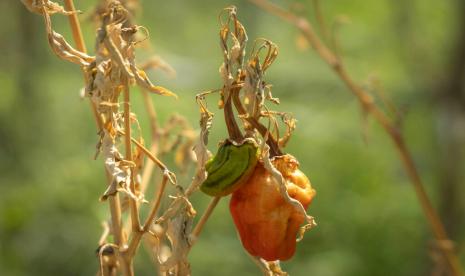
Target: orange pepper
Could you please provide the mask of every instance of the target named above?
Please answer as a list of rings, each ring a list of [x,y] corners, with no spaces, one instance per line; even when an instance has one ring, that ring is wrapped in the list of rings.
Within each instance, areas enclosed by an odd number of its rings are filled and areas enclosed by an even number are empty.
[[[230,203],[230,211],[244,247],[251,255],[263,258],[267,261],[284,260],[290,259],[295,254],[297,234],[301,224],[305,222],[305,217],[298,208],[287,201],[279,191],[279,184],[269,171],[264,168],[263,163],[259,162],[248,181],[233,193]],[[309,179],[298,169],[299,163],[292,155],[283,155],[272,159],[273,166],[283,175],[289,196],[299,201],[306,210],[316,193],[312,188]]]

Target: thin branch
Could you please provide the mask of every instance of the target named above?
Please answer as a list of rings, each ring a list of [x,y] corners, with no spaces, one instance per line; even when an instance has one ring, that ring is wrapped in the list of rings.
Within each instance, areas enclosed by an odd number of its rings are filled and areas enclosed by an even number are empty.
[[[278,141],[270,134],[267,127],[262,124],[255,118],[247,115],[247,112],[239,98],[239,90],[233,90],[231,94],[232,99],[235,106],[240,116],[241,116],[259,132],[266,141],[270,148],[272,156],[279,156],[283,154],[279,147]]]
[[[384,129],[394,143],[402,161],[404,168],[410,179],[414,187],[418,199],[435,237],[438,242],[449,240],[444,227],[425,190],[421,179],[412,157],[406,145],[403,137],[401,133],[388,117],[374,102],[368,92],[354,82],[347,72],[338,58],[321,40],[314,31],[310,22],[287,11],[280,7],[265,0],[248,0],[265,10],[296,26],[302,33],[322,59],[327,63],[346,85],[352,93],[356,96],[364,110],[372,115]],[[450,250],[440,247],[440,248],[446,259],[453,275],[464,275],[463,269],[455,253]]]
[[[192,236],[192,240],[194,241],[197,239],[201,232],[205,224],[209,218],[213,211],[217,205],[221,198],[222,197],[214,197],[209,204],[206,210],[202,216],[199,221],[196,225],[191,234]]]
[[[140,191],[141,193],[145,193],[145,192],[152,177],[154,166],[155,168],[155,163],[153,162],[148,162],[144,167],[141,178]],[[154,153],[154,148],[155,148],[152,143],[152,147],[150,148],[150,152]]]
[[[147,189],[149,183],[152,176],[153,170],[155,166],[155,162],[147,162],[147,163],[144,167],[142,174],[142,178],[140,183],[139,192],[139,193],[143,195]],[[127,235],[130,235],[132,231],[131,225],[129,220],[126,220],[124,224],[124,230],[126,231]],[[136,201],[136,205],[140,206],[141,202],[140,201]],[[152,151],[153,152],[151,148],[150,151]]]
[[[128,260],[133,257],[138,246],[143,233],[148,230],[142,229],[142,231],[139,226],[136,228],[133,227],[132,232],[133,230],[134,235],[127,249],[124,257]],[[135,144],[140,150],[146,154],[149,159],[153,161],[153,163],[157,165],[163,172],[169,172],[168,168],[147,148],[132,137],[129,138],[131,142]],[[168,180],[166,173],[161,184],[159,196],[163,194],[167,178]],[[119,131],[117,132],[126,137],[129,137],[124,131]],[[161,204],[157,198],[156,205],[153,205],[158,209],[157,205]],[[137,202],[135,202],[135,203],[137,207]],[[156,213],[157,210],[153,211]],[[144,223],[144,228],[146,227]],[[127,141],[127,138],[124,139]],[[138,224],[139,225],[139,221]]]
[[[164,193],[168,180],[168,176],[164,175],[159,189],[152,207],[146,220],[143,227],[143,231],[148,231],[151,224],[153,222],[160,205],[162,200],[162,197]]]
[[[126,135],[125,136],[125,146],[126,152],[125,157],[126,161],[131,162],[132,160],[131,130],[130,107],[130,95],[129,91],[128,82],[124,87],[124,126]],[[129,201],[130,203],[131,215],[132,231],[137,232],[139,231],[140,227],[139,215],[138,206],[134,198],[130,198]],[[136,194],[135,182],[133,172],[135,171],[131,167],[130,184],[130,189],[133,194]]]
[[[115,241],[115,243],[119,245],[120,246],[126,243],[125,238],[123,234],[122,227],[121,206],[119,194],[118,193],[113,196],[109,197],[110,212],[111,220],[112,233],[114,237]],[[107,182],[110,182],[110,177],[107,172]]]
[[[164,175],[160,188],[147,218],[141,231],[134,232],[134,236],[130,242],[128,248],[125,253],[127,259],[132,259],[140,243],[141,237],[142,239],[143,234],[149,231],[150,227],[154,220],[160,205],[168,180],[168,176]]]
[[[119,194],[117,192],[115,195],[109,197],[109,205],[110,209],[112,234],[114,238],[115,243],[120,247],[126,243],[125,238],[123,234],[122,228],[121,207]],[[74,41],[78,50],[84,53],[88,52],[87,51],[85,45],[76,11],[74,5],[73,0],[65,0],[64,3],[66,9],[71,12],[68,16],[71,29],[73,36]],[[98,114],[97,109],[94,103],[90,100],[91,109],[96,123],[99,130],[103,129],[102,128],[102,123],[101,119]],[[125,275],[131,275],[130,270],[123,263],[123,270]],[[110,183],[111,178],[106,170],[107,183]],[[83,74],[85,79],[87,74]]]
[[[141,92],[142,92],[145,108],[149,116],[150,125],[151,129],[151,146],[149,150],[153,156],[157,156],[159,140],[160,137],[158,127],[158,121],[156,111],[154,107],[149,94],[146,90],[142,89]],[[144,194],[152,177],[153,171],[155,164],[154,162],[147,162],[144,167],[142,173],[141,181],[139,189],[141,194]],[[126,223],[124,228],[130,232],[129,225],[130,224]],[[140,202],[137,202],[137,205],[140,205]]]
[[[149,120],[152,134],[152,145],[158,141],[158,135],[159,137],[158,129],[158,125],[157,114],[152,102],[151,98],[149,94],[145,89],[141,89],[141,90],[143,97],[145,108],[149,116]]]
[[[66,9],[71,12],[68,16],[74,41],[78,50],[86,54],[86,49],[80,26],[76,11],[74,5],[73,0],[65,0],[64,3]],[[120,245],[124,242],[123,237],[121,229],[121,212],[119,196],[117,193],[116,195],[109,198],[110,210],[112,217],[112,232],[114,236],[116,244]],[[100,130],[102,124],[94,103],[91,102],[91,105],[95,120]],[[110,182],[110,177],[107,172],[107,181]]]
[[[102,233],[98,243],[99,245],[100,246],[106,243],[106,240],[108,236],[110,233],[110,228],[107,222],[106,221],[102,223],[103,232]]]
[[[72,31],[73,38],[75,42],[76,46],[77,49],[82,52],[85,53],[87,52],[82,33],[79,21],[73,0],[65,0],[64,2],[64,6],[66,10],[71,12],[68,16],[69,21]]]
[[[319,0],[313,0],[312,2],[314,10],[316,20],[317,20],[319,27],[321,33],[323,38],[325,41],[329,41],[329,37],[330,37],[329,33],[323,14],[321,9],[321,5]]]
[[[382,102],[382,103],[389,112],[392,117],[398,122],[401,120],[402,115],[401,113],[390,99],[386,97],[386,94],[384,89],[379,80],[375,78],[376,79],[372,79],[371,84],[373,85],[373,89]]]
[[[164,171],[169,169],[152,153],[152,152],[139,142],[135,139],[132,137],[131,136],[131,141],[141,150],[146,154],[148,158],[152,160],[160,169]],[[125,132],[123,131],[118,131],[119,134],[126,136]]]
[[[232,103],[231,96],[230,96],[225,100],[224,111],[224,116],[230,140],[231,139],[234,141],[239,142],[243,140],[244,138],[237,124],[232,107]]]
[[[77,49],[78,50],[83,53],[87,53],[87,51],[83,37],[79,21],[73,0],[64,0],[64,6],[66,10],[72,12],[68,16],[68,18],[71,29],[74,42]],[[102,128],[102,124],[101,119],[98,114],[96,106],[91,100],[89,100],[94,118],[100,131]],[[84,79],[86,76],[84,73]]]

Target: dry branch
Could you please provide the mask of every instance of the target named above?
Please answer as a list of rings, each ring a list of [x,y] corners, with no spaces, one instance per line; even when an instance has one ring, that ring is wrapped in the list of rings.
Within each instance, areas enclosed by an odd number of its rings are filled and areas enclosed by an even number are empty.
[[[123,5],[135,4],[133,0],[119,2],[111,0],[105,1],[96,10],[96,16],[99,20],[100,27],[97,33],[96,56],[87,55],[76,11],[72,0],[65,0],[65,8],[49,0],[22,0],[28,9],[44,17],[49,44],[54,53],[60,58],[79,65],[83,72],[85,84],[85,95],[89,97],[99,132],[98,152],[103,154],[108,182],[107,189],[101,199],[109,201],[111,219],[100,240],[98,254],[101,266],[99,273],[103,275],[115,275],[119,271],[126,275],[134,275],[133,262],[138,246],[144,234],[149,233],[151,237],[158,233],[158,244],[150,246],[159,246],[161,241],[171,245],[171,253],[168,262],[159,258],[159,266],[168,274],[189,275],[187,256],[190,246],[191,227],[180,228],[175,225],[191,225],[196,213],[189,201],[188,197],[204,179],[204,165],[207,159],[206,147],[201,140],[196,152],[199,161],[193,183],[186,191],[176,182],[176,176],[156,157],[160,145],[165,145],[164,152],[177,151],[177,165],[186,166],[191,158],[190,148],[196,136],[193,130],[181,116],[175,114],[163,129],[159,128],[154,107],[148,93],[171,96],[177,95],[162,87],[153,85],[145,72],[139,68],[135,62],[135,46],[138,42],[134,37],[142,27],[131,25],[132,18]],[[130,111],[130,85],[139,85],[144,91],[144,99],[151,123],[152,133],[152,145],[150,150],[145,147],[142,137],[133,138],[132,126],[137,125],[140,134],[140,127],[135,114]],[[144,193],[155,165],[161,169],[163,176],[158,191],[152,202],[149,213],[141,227],[139,220],[139,206],[144,200]],[[70,25],[77,49],[73,48],[64,37],[53,30],[50,15],[57,13],[69,16]],[[177,192],[170,207],[157,219],[157,214],[163,199],[168,197],[164,190],[168,182],[174,184]],[[126,233],[122,226],[122,214],[129,200],[131,228]],[[160,67],[166,70],[171,68],[158,57],[158,65],[154,60],[142,67]],[[142,159],[145,155],[150,161],[146,167],[142,181],[139,174],[143,166]],[[118,151],[123,138],[125,149],[124,155]],[[176,124],[181,125],[179,133],[174,134]],[[113,235],[114,243],[107,242],[108,235]],[[200,229],[208,216],[207,214],[196,229]],[[123,201],[119,200],[121,191],[124,196]],[[121,105],[119,99],[122,94],[124,99]],[[161,231],[153,231],[161,227],[165,228]]]
[[[331,68],[339,77],[349,89],[349,90],[358,100],[364,112],[370,113],[382,127],[389,136],[394,144],[400,156],[404,168],[412,183],[424,214],[426,217],[437,241],[439,245],[450,240],[441,221],[426,192],[424,186],[409,150],[400,129],[397,126],[374,101],[371,95],[351,78],[339,56],[335,54],[315,32],[313,26],[309,21],[290,12],[266,0],[248,0],[266,11],[277,16],[285,21],[290,23],[300,30],[303,35],[318,54]],[[439,247],[447,261],[451,272],[455,275],[464,275],[463,269],[455,253],[449,248],[442,246]],[[319,14],[317,18],[322,18]]]

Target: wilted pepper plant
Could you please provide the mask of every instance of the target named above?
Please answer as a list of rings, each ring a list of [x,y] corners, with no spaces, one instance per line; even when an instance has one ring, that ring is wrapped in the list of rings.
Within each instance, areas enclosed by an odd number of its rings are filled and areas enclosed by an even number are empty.
[[[147,34],[146,28],[134,24],[133,10],[138,1],[101,1],[96,9],[95,16],[98,25],[94,55],[87,54],[72,0],[65,0],[65,7],[48,0],[21,0],[28,9],[43,16],[50,49],[61,59],[80,66],[84,77],[83,96],[89,98],[98,131],[96,159],[99,155],[104,162],[107,185],[100,199],[109,203],[109,213],[97,249],[99,264],[98,275],[134,275],[134,259],[142,242],[154,261],[160,275],[191,275],[188,255],[198,238],[203,227],[221,198],[231,194],[230,211],[243,245],[266,275],[285,275],[278,262],[290,259],[294,254],[297,241],[302,239],[304,232],[315,225],[315,220],[305,212],[315,194],[308,178],[299,168],[299,163],[295,157],[285,153],[284,149],[296,126],[295,120],[290,113],[274,111],[268,107],[268,103],[279,104],[279,100],[272,97],[271,88],[264,80],[265,73],[278,55],[277,46],[264,38],[256,41],[250,55],[246,58],[247,32],[238,20],[235,7],[227,7],[221,15],[220,41],[223,53],[223,64],[219,67],[224,86],[220,89],[199,94],[196,99],[200,107],[200,132],[198,136],[181,115],[173,115],[163,128],[158,124],[150,93],[177,97],[174,93],[151,82],[145,70],[153,63],[158,67],[167,67],[160,59],[140,66],[136,61],[136,48],[145,38],[140,33]],[[208,137],[211,130],[213,114],[207,108],[206,96],[215,93],[220,95],[219,108],[223,110],[228,136],[220,143],[214,157],[207,149]],[[147,149],[137,116],[131,108],[131,88],[134,84],[140,88],[152,128],[151,146]],[[177,151],[175,159],[182,173],[191,159],[196,161],[195,173],[189,186],[178,183],[175,173],[161,161],[165,152]],[[69,16],[76,49],[52,28],[51,14],[61,14]],[[188,198],[199,189],[214,198],[198,221],[194,223],[197,212]],[[150,200],[145,193],[155,166],[160,170],[153,176],[157,182],[154,195]],[[169,182],[174,188],[170,195],[166,188]],[[285,126],[285,134],[280,134],[281,123]],[[142,208],[148,215],[141,221]],[[161,208],[163,200],[166,208]],[[126,221],[123,213],[128,213]]]
[[[268,103],[279,104],[279,100],[272,97],[271,88],[264,80],[266,70],[271,66],[278,54],[278,49],[271,41],[264,39],[256,40],[250,56],[246,58],[247,35],[245,29],[238,19],[235,6],[224,9],[224,14],[220,15],[220,42],[224,60],[219,70],[224,83],[221,89],[203,93],[197,96],[202,112],[209,113],[204,97],[216,92],[220,94],[219,108],[223,110],[229,137],[219,143],[217,154],[206,163],[208,176],[201,186],[201,190],[211,196],[219,197],[231,194],[230,211],[243,245],[249,254],[264,263],[271,262],[277,267],[280,260],[289,260],[294,254],[297,240],[302,239],[304,232],[315,225],[314,219],[306,214],[306,210],[316,193],[307,177],[299,168],[299,163],[295,157],[283,151],[295,128],[295,120],[290,113],[273,111],[268,107]],[[280,137],[280,121],[285,125],[287,131]],[[240,124],[236,121],[236,112],[239,120]]]

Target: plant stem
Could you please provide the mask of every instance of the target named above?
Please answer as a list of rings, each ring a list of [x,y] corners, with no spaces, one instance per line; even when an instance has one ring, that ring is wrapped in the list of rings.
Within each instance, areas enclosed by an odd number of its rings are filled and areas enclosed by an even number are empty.
[[[247,112],[242,103],[239,97],[239,90],[232,90],[232,96],[231,94],[232,99],[237,111],[238,111],[239,115],[244,116],[245,120],[255,128],[266,141],[266,142],[270,148],[270,155],[271,157],[283,155],[283,154],[279,147],[278,143],[273,136],[264,125],[262,125],[256,118],[247,115]]]
[[[142,92],[145,108],[149,116],[149,120],[152,134],[151,141],[152,142],[152,146],[158,142],[159,135],[158,130],[158,125],[157,114],[154,106],[151,99],[150,95],[147,91],[143,89],[141,92]]]
[[[144,194],[148,187],[148,185],[152,177],[153,171],[155,167],[155,163],[153,162],[147,162],[144,167],[142,174],[142,179],[140,185],[140,194]],[[124,228],[128,235],[131,233],[131,226],[127,220],[124,226],[124,227]],[[156,148],[157,150],[157,145],[152,144],[152,145],[149,151],[155,156]],[[140,206],[140,202],[136,202],[138,206]],[[157,184],[156,187],[158,186]]]
[[[114,241],[121,249],[126,242],[123,234],[122,229],[121,207],[119,195],[117,192],[114,196],[109,197],[109,203],[111,219],[111,232],[114,238]],[[65,0],[64,3],[65,9],[72,12],[68,17],[74,41],[78,50],[84,53],[87,52],[81,30],[75,7],[74,6],[73,0]],[[94,103],[90,100],[91,109],[96,123],[99,130],[99,132],[102,128],[102,124],[101,119],[98,114],[97,109]],[[126,267],[123,263],[123,272],[127,275],[133,275],[133,273],[130,273],[131,268]],[[106,170],[106,175],[107,181],[109,184],[111,178]]]
[[[206,210],[202,216],[199,221],[196,225],[191,234],[193,238],[194,242],[196,239],[200,234],[205,224],[209,218],[213,211],[217,205],[221,198],[222,197],[214,197],[209,204]]]
[[[160,137],[159,133],[158,126],[157,114],[152,102],[149,94],[146,90],[142,90],[143,99],[146,110],[149,116],[150,125],[151,129],[151,146],[149,151],[151,152],[153,156],[156,156],[158,151],[158,142]],[[144,194],[152,177],[153,171],[155,164],[154,162],[147,162],[143,168],[142,177],[140,185],[140,193]],[[124,229],[129,233],[131,232],[130,225],[126,222]],[[140,204],[138,201],[137,203],[138,207]]]
[[[66,10],[71,12],[73,13],[68,16],[69,21],[72,31],[73,38],[77,49],[82,52],[85,53],[87,52],[82,33],[79,21],[73,0],[64,0],[64,6]]]
[[[168,181],[168,177],[164,176],[154,202],[147,218],[141,231],[134,232],[134,235],[130,243],[126,252],[125,251],[126,257],[127,258],[132,258],[134,255],[140,243],[141,237],[142,239],[143,234],[149,230],[151,224],[154,220],[158,210]]]
[[[125,150],[126,148],[125,157],[126,161],[131,162],[132,160],[131,128],[130,107],[130,95],[129,91],[128,82],[127,81],[124,87],[124,117],[125,139]],[[138,206],[135,199],[131,198],[129,200],[130,203],[131,215],[132,231],[136,233],[140,231],[140,224],[139,217]],[[130,189],[133,194],[136,194],[135,182],[133,172],[135,171],[131,167],[130,182]]]
[[[121,246],[127,242],[124,239],[122,228],[121,206],[120,199],[118,193],[113,196],[109,196],[109,203],[110,209],[111,223],[112,233],[114,238],[114,242],[118,245]],[[107,182],[110,182],[111,177],[109,176],[108,172],[106,172],[107,180]]]
[[[73,0],[64,0],[64,6],[66,10],[72,12],[68,17],[69,22],[71,29],[74,42],[77,49],[78,50],[83,53],[87,53],[87,51],[83,37],[79,21]],[[102,123],[97,111],[95,104],[90,100],[91,109],[99,130],[102,128]],[[86,78],[85,73],[83,78]]]
[[[155,163],[153,162],[147,162],[144,167],[142,172],[142,176],[141,180],[140,189],[141,193],[143,193],[145,192],[152,177],[154,166],[155,168]],[[152,142],[152,145],[150,149],[149,149],[152,153],[156,152],[156,148],[157,148]]]
[[[412,157],[399,130],[388,117],[374,102],[371,96],[360,86],[353,81],[338,58],[321,40],[314,31],[310,22],[280,7],[265,0],[248,0],[268,12],[275,15],[288,22],[296,26],[302,33],[322,59],[326,62],[347,86],[354,96],[356,96],[365,111],[372,114],[378,123],[382,126],[393,142],[399,154],[405,169],[414,187],[418,199],[435,237],[438,242],[450,240],[440,219],[427,194]],[[450,250],[440,246],[440,248],[448,264],[453,275],[464,275],[463,269],[456,254]]]
[[[143,229],[144,231],[148,231],[150,226],[154,219],[161,203],[164,192],[168,181],[168,177],[164,176],[161,183],[160,187],[158,191],[154,202],[147,218],[144,224]]]
[[[322,13],[321,8],[320,1],[318,0],[313,0],[312,2],[314,10],[315,17],[318,23],[323,39],[323,40],[328,41],[329,41],[329,36],[330,38],[329,32]]]
[[[234,113],[232,108],[231,91],[230,91],[229,95],[226,100],[225,98],[224,112],[224,116],[229,136],[230,139],[236,142],[241,142],[244,138],[239,128],[235,119]]]
[[[146,154],[148,158],[152,160],[160,169],[164,171],[169,169],[155,156],[155,155],[151,153],[149,149],[148,149],[143,145],[135,139],[132,137],[130,138],[132,142],[133,143],[141,150]],[[120,134],[125,135],[127,134],[123,131],[118,131]]]

